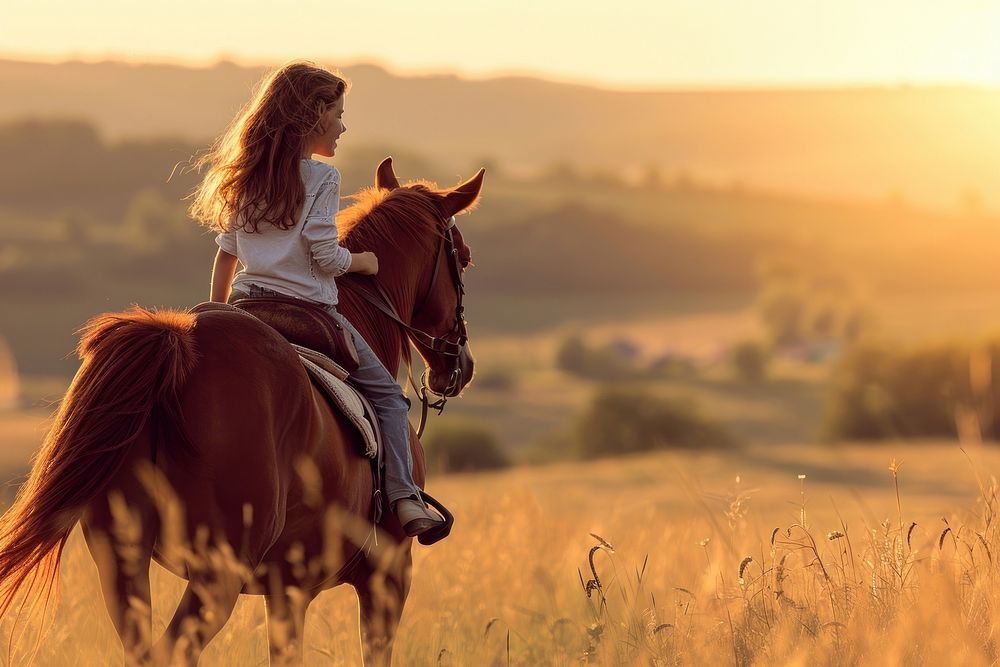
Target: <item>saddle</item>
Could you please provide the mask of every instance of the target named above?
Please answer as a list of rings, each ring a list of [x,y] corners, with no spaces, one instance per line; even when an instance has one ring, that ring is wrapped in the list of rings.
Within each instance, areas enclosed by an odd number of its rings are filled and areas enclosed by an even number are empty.
[[[320,305],[292,297],[272,296],[239,298],[230,304],[249,313],[275,329],[292,344],[317,351],[330,358],[350,373],[358,369],[360,363],[351,333],[345,329]]]

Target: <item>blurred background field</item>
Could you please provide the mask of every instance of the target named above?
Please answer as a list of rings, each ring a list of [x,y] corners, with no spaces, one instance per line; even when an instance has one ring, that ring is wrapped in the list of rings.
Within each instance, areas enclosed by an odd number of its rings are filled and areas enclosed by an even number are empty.
[[[805,605],[822,620],[799,618],[800,647],[780,622],[766,650],[752,647],[752,624],[728,621],[742,608],[736,570],[753,553],[774,584],[771,530],[803,520],[821,537],[846,525],[859,542],[873,530],[900,544],[904,527],[916,521],[903,560],[931,572],[958,566],[940,531],[989,517],[979,499],[1000,462],[1000,279],[1000,203],[995,198],[1000,142],[1000,91],[986,87],[916,86],[630,92],[512,77],[476,81],[448,75],[402,75],[369,64],[349,67],[348,133],[335,160],[349,193],[370,183],[376,162],[389,153],[401,178],[429,178],[448,186],[486,165],[487,184],[479,208],[458,222],[474,254],[466,298],[477,380],[427,428],[430,486],[459,516],[454,535],[437,547],[416,550],[414,590],[400,631],[400,664],[507,664],[523,664],[573,664],[591,646],[607,664],[628,664],[621,647],[678,634],[689,611],[691,636],[649,649],[684,665],[706,661],[879,664],[875,641],[904,663],[907,642],[921,639],[929,602],[907,617],[898,602],[915,590],[902,583],[893,589],[898,621],[833,639],[820,601]],[[183,165],[217,133],[263,70],[227,62],[205,67],[76,62],[42,63],[0,59],[0,383],[0,471],[8,499],[44,435],[46,421],[76,368],[74,330],[94,314],[130,305],[188,307],[206,298],[214,242],[186,217],[184,197],[197,180]],[[80,650],[79,664],[108,664],[118,649],[98,595],[96,573],[75,533],[64,566],[64,600],[36,664],[60,665]],[[357,664],[356,606],[347,591],[335,591],[313,605],[307,632],[310,664]],[[621,589],[649,555],[643,597],[621,598],[660,633],[621,634],[620,604],[600,623],[584,591],[593,532],[616,547],[596,559]],[[266,655],[262,603],[248,598],[207,655],[206,664],[260,664]],[[975,605],[962,596],[950,635],[970,664],[989,664],[1000,652],[967,624]],[[153,596],[160,628],[181,584],[158,569]],[[889,470],[899,460],[900,507]],[[190,99],[202,104],[151,104],[149,100]],[[930,643],[918,665],[945,650]],[[802,577],[813,568],[806,558],[794,566]],[[83,650],[75,639],[84,631],[94,638]],[[843,587],[864,600],[863,584]],[[994,576],[991,566],[961,572]],[[797,592],[824,589],[803,580]],[[882,550],[872,564],[894,562]]]

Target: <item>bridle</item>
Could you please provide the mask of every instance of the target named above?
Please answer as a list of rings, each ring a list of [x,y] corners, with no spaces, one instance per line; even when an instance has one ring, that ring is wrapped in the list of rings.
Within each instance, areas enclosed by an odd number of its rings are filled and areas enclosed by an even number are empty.
[[[433,293],[440,272],[441,254],[446,252],[451,260],[447,262],[457,291],[457,302],[454,327],[443,336],[433,336],[422,330],[416,328],[402,319],[388,294],[378,281],[369,275],[370,288],[359,281],[353,282],[359,295],[399,325],[414,344],[436,354],[452,358],[452,366],[445,389],[440,393],[430,389],[428,382],[429,366],[421,373],[419,389],[410,373],[409,380],[421,402],[421,417],[417,432],[419,438],[423,433],[429,408],[442,413],[449,397],[455,396],[463,385],[462,354],[468,342],[467,327],[463,306],[465,291],[462,276],[462,264],[454,238],[455,216],[446,219],[442,218],[443,227],[433,264],[433,272],[425,293],[417,302],[414,312],[419,312]]]

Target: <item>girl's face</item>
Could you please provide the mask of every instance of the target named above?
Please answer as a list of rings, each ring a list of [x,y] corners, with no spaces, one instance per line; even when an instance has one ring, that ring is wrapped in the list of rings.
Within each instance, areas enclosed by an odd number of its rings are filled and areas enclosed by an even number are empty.
[[[343,122],[345,95],[341,95],[334,105],[329,108],[323,116],[318,127],[317,132],[312,135],[309,149],[311,154],[316,154],[326,157],[334,157],[338,139],[347,130]]]

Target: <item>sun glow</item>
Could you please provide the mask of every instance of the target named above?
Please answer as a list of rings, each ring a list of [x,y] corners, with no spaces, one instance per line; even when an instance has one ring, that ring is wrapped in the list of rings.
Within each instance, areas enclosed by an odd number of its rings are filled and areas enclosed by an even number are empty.
[[[38,60],[94,60],[157,61],[201,65],[223,58],[246,64],[272,63],[303,56],[342,65],[369,60],[406,73],[447,70],[477,77],[519,73],[618,87],[886,84],[912,83],[1000,85],[1000,43],[991,32],[1000,22],[1000,5],[982,0],[957,0],[949,4],[923,0],[821,3],[784,0],[738,3],[731,0],[619,1],[611,12],[607,4],[552,0],[534,3],[486,1],[430,0],[416,5],[399,0],[376,3],[349,2],[336,4],[307,0],[275,13],[273,3],[179,0],[169,5],[127,3],[121,0],[99,3],[82,12],[67,0],[13,0],[6,4],[0,30],[0,55]],[[73,16],[71,21],[52,21],[51,16]]]

